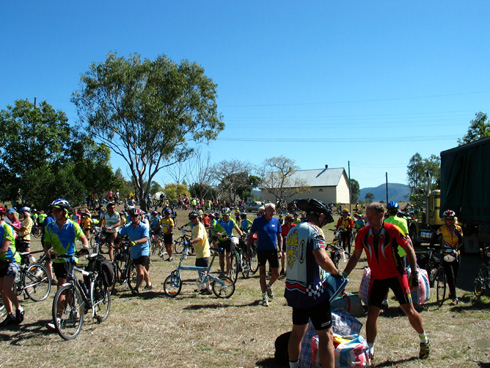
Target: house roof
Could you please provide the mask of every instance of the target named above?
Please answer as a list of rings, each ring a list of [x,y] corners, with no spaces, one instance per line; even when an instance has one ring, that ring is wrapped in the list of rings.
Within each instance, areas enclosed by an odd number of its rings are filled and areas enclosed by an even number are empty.
[[[300,181],[305,181],[307,186],[314,187],[320,187],[337,186],[342,176],[346,171],[342,168],[331,168],[327,169],[323,168],[321,169],[303,170],[299,170],[295,171],[291,177],[291,182]]]

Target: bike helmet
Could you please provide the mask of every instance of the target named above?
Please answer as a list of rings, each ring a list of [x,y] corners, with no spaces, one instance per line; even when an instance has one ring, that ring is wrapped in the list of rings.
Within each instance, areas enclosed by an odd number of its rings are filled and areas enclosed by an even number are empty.
[[[157,211],[152,211],[151,214],[155,216],[159,214],[158,213]]]
[[[68,211],[71,207],[70,203],[67,200],[60,198],[53,201],[50,206],[52,208],[59,208],[64,209]]]
[[[220,217],[220,213],[218,212],[217,212],[213,215],[216,217]]]
[[[345,213],[347,213],[348,215],[349,211],[349,210],[345,208],[342,210],[343,215]]]
[[[140,214],[139,210],[133,207],[133,208],[128,209],[128,213],[130,217],[131,216],[134,217],[139,215]]]
[[[443,217],[443,218],[452,217],[456,217],[456,215],[455,211],[449,209],[445,211],[444,210]]]
[[[286,221],[292,221],[293,220],[293,216],[290,214],[288,214],[285,218]]]
[[[388,210],[393,209],[397,209],[399,208],[399,204],[395,201],[390,201],[387,205],[386,207]]]
[[[189,219],[193,219],[199,217],[199,213],[196,211],[191,211],[188,216]]]
[[[231,212],[230,208],[226,207],[222,209],[222,214],[225,215],[229,215]]]
[[[4,215],[6,214],[6,210],[5,207],[1,206],[0,207],[0,215]]]
[[[23,207],[18,211],[21,212],[25,212],[30,213],[31,211],[32,210],[28,207]]]
[[[168,208],[167,207],[164,211],[164,214],[170,214],[173,212]]]
[[[16,213],[16,212],[15,208],[10,208],[7,210],[7,214],[12,214]]]
[[[311,214],[320,215],[318,214],[324,213],[326,218],[326,223],[330,223],[334,221],[329,208],[323,202],[319,200],[314,198],[308,199],[297,200],[297,207],[301,210]]]
[[[240,218],[244,219],[245,217],[246,219],[247,214],[245,213],[240,213]]]
[[[106,205],[107,209],[109,206],[115,206],[115,203],[111,201],[109,201]]]

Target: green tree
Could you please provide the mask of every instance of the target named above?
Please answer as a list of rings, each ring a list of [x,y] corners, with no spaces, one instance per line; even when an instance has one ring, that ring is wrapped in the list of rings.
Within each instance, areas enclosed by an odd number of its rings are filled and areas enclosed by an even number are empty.
[[[350,201],[351,203],[355,203],[358,202],[360,193],[360,187],[359,182],[355,179],[351,178],[350,181]]]
[[[159,192],[165,191],[164,190],[164,189],[160,184],[155,181],[154,181],[151,183],[150,192],[152,196]]]
[[[73,206],[83,203],[86,195],[96,186],[110,185],[110,179],[113,174],[109,163],[108,150],[95,144],[90,138],[81,134],[74,128],[70,127],[66,115],[61,111],[55,111],[52,106],[42,101],[38,107],[25,100],[17,100],[14,106],[9,106],[0,112],[0,123],[2,127],[0,131],[0,173],[2,177],[2,186],[0,186],[0,197],[4,200],[17,199],[20,195],[28,204],[43,208],[47,206],[54,198],[61,197],[68,199]],[[105,182],[101,184],[97,183],[97,176],[106,178]]]
[[[429,184],[431,189],[438,187],[440,180],[440,157],[433,154],[428,158],[423,158],[418,152],[412,156],[407,167],[407,175],[408,183],[413,193],[418,193],[420,189],[425,190]]]
[[[375,198],[374,194],[370,192],[368,192],[367,194],[366,192],[365,198],[365,202],[368,204],[373,202]]]
[[[490,122],[486,121],[488,120],[487,114],[481,112],[475,113],[475,118],[472,120],[470,122],[467,133],[462,139],[458,139],[458,144],[459,146],[479,140],[485,138],[490,137]]]
[[[185,160],[194,150],[189,146],[190,142],[207,142],[216,138],[219,132],[224,129],[223,117],[217,112],[216,93],[216,85],[204,73],[204,69],[197,64],[184,60],[178,65],[165,56],[158,56],[155,60],[141,59],[140,55],[135,54],[126,59],[109,52],[105,62],[90,64],[89,71],[81,76],[81,89],[73,93],[72,100],[77,108],[80,119],[85,122],[89,133],[106,144],[115,153],[123,158],[129,167],[140,198],[146,198],[155,175],[163,168]]]
[[[171,183],[169,184],[165,184],[165,192],[166,196],[170,202],[176,199],[178,199],[179,195],[188,195],[189,193],[189,189],[188,189],[186,184],[181,184]]]

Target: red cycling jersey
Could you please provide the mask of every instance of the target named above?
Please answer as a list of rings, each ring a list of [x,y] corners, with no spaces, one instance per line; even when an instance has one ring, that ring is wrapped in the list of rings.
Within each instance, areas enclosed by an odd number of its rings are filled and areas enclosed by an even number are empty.
[[[396,226],[385,222],[378,233],[370,226],[366,226],[360,230],[356,238],[355,249],[364,249],[366,254],[373,279],[385,279],[395,277],[405,272],[401,258],[398,254],[398,248],[399,244],[404,250],[409,244],[408,238],[403,234],[399,230]]]

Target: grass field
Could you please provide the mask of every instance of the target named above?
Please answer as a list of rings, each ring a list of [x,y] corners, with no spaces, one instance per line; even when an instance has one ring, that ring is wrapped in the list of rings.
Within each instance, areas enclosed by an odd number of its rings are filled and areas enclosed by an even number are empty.
[[[164,296],[162,282],[177,265],[154,257],[150,272],[154,288],[136,297],[123,288],[113,295],[111,312],[108,320],[100,324],[90,320],[84,325],[83,330],[75,341],[64,341],[57,334],[47,330],[46,323],[50,321],[54,288],[47,301],[36,303],[20,298],[26,312],[25,320],[21,325],[0,330],[0,367],[34,366],[38,367],[57,366],[69,367],[92,366],[135,367],[278,367],[273,358],[275,337],[291,329],[291,311],[283,298],[284,278],[275,283],[275,297],[268,308],[259,305],[260,295],[258,274],[246,280],[240,277],[237,282],[235,294],[229,299],[218,299],[213,296],[202,296],[195,293],[195,273],[185,272],[188,282],[184,284],[181,295],[174,299]],[[379,331],[376,345],[377,367],[490,367],[490,301],[487,296],[475,302],[471,290],[472,282],[479,260],[477,256],[465,256],[463,260],[458,292],[462,302],[457,306],[445,305],[440,309],[435,306],[434,297],[420,309],[426,330],[431,338],[432,356],[426,361],[418,361],[418,337],[392,300],[389,312],[383,312],[379,320]],[[367,263],[363,259],[352,274],[347,290],[353,292],[358,290],[363,268]],[[179,213],[178,226],[186,219],[185,213]],[[33,250],[40,247],[39,240],[34,240]],[[189,257],[185,264],[194,264],[194,257]],[[365,324],[365,315],[359,320]],[[328,237],[332,232],[326,231]]]

